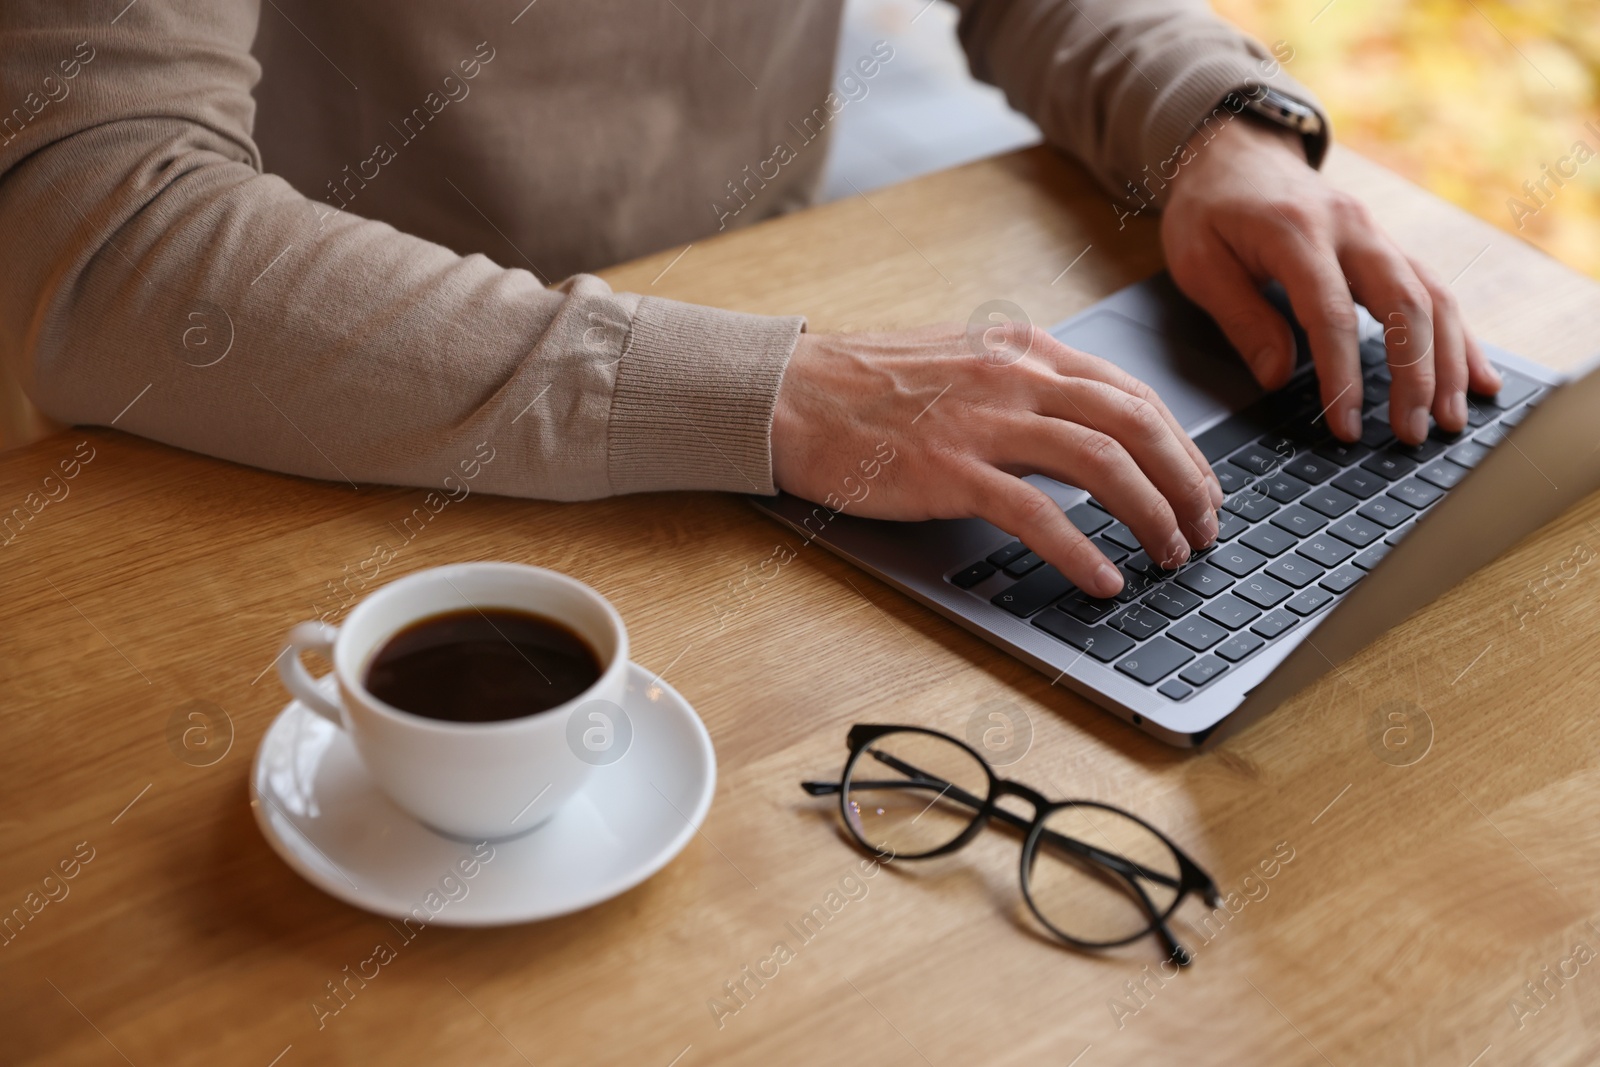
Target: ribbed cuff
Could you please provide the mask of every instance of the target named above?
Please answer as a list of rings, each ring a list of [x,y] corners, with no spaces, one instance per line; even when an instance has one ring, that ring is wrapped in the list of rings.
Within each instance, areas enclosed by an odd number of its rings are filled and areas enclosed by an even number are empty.
[[[1152,75],[1162,89],[1153,93],[1140,146],[1139,174],[1128,175],[1137,184],[1150,174],[1172,175],[1171,161],[1183,143],[1189,140],[1215,112],[1219,121],[1231,121],[1236,117],[1221,102],[1229,93],[1260,85],[1274,89],[1314,108],[1322,118],[1323,134],[1317,144],[1307,146],[1310,163],[1319,167],[1330,135],[1326,113],[1313,95],[1279,66],[1271,77],[1265,71],[1275,69],[1271,59],[1242,49],[1220,49],[1215,40],[1205,40],[1162,53],[1162,75]],[[1164,206],[1168,190],[1160,182],[1150,182],[1141,187],[1153,193],[1157,206]]]
[[[804,323],[803,318],[751,315],[649,297],[640,300],[617,374],[609,424],[608,471],[613,493],[703,489],[773,495],[770,433],[774,408],[782,377]]]

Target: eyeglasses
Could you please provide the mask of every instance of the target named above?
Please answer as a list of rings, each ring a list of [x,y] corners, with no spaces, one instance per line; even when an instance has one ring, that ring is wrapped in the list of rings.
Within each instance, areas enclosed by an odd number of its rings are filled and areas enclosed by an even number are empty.
[[[812,796],[839,794],[842,818],[855,840],[868,851],[898,861],[930,858],[951,853],[970,843],[992,819],[1023,834],[1020,873],[1023,895],[1036,918],[1063,942],[1081,949],[1110,949],[1155,932],[1175,964],[1187,967],[1192,957],[1171,933],[1166,921],[1191,891],[1215,908],[1222,902],[1213,880],[1166,836],[1132,813],[1090,800],[1051,801],[1027,785],[998,777],[984,758],[962,741],[941,732],[913,726],[862,723],[851,728],[847,742],[850,752],[839,782],[804,781],[801,786]],[[996,805],[1000,797],[1018,796],[1035,808],[1031,821]]]

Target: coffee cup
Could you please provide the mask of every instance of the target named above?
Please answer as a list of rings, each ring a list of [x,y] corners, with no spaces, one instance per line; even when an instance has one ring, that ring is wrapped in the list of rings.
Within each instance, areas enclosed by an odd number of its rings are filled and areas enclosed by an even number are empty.
[[[466,840],[490,840],[519,835],[541,824],[578,791],[595,764],[576,755],[568,743],[568,721],[573,714],[619,708],[626,694],[629,640],[621,616],[603,596],[584,583],[550,570],[521,564],[484,562],[448,565],[417,572],[375,590],[358,604],[339,627],[312,620],[292,627],[278,670],[286,688],[305,707],[346,732],[372,780],[396,805],[432,829]],[[404,711],[377,698],[365,686],[369,665],[392,638],[412,625],[450,612],[512,610],[550,619],[575,633],[595,654],[601,672],[592,685],[564,703],[520,717],[488,722],[443,721]],[[316,651],[332,661],[335,691],[310,675],[299,657],[306,651]]]

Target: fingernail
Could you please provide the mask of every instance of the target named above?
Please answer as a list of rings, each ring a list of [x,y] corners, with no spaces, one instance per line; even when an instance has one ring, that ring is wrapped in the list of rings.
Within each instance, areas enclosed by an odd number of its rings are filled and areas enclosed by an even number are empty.
[[[1276,350],[1270,345],[1257,351],[1250,363],[1251,369],[1258,379],[1264,378],[1276,359]]]
[[[1180,532],[1179,534],[1175,534],[1160,565],[1165,569],[1172,570],[1182,565],[1189,557],[1189,545]]]
[[[1464,426],[1467,419],[1467,412],[1465,395],[1461,393],[1456,393],[1449,399],[1448,406],[1453,421]]]
[[[1425,408],[1419,407],[1411,411],[1408,421],[1408,428],[1411,436],[1419,442],[1426,437],[1428,430],[1428,413]]]
[[[1110,563],[1102,563],[1095,574],[1095,582],[1100,598],[1109,598],[1121,591],[1123,584],[1122,575]]]
[[[1346,410],[1343,420],[1347,436],[1353,440],[1360,437],[1362,430],[1362,424],[1361,411],[1352,408]]]
[[[1224,494],[1217,477],[1213,473],[1208,476],[1209,493],[1213,508],[1220,508],[1224,500]]]

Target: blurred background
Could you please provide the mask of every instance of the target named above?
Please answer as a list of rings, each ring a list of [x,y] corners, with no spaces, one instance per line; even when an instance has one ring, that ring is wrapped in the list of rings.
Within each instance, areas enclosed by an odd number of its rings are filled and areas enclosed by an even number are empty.
[[[1590,276],[1600,279],[1600,0],[1212,0],[1220,14],[1268,44],[1284,40],[1294,51],[1288,70],[1322,97],[1338,140]],[[824,199],[844,197],[1038,141],[1037,128],[1009,110],[998,91],[972,81],[955,38],[956,9],[934,0],[849,0],[839,62],[852,63],[880,39],[891,41],[897,55],[869,85],[869,96],[843,110],[834,124],[834,152],[824,183]],[[0,449],[32,440],[46,428],[6,372],[0,368]],[[1550,195],[1523,187],[1544,177],[1546,166],[1574,175],[1546,185]]]
[[[1321,97],[1338,140],[1482,218],[1536,245],[1578,270],[1600,280],[1600,0],[1211,0],[1220,14],[1267,44],[1286,41],[1295,55],[1286,68]],[[835,126],[835,152],[825,188],[829,196],[852,195],[851,183],[864,190],[1038,140],[1036,128],[1007,109],[999,92],[971,81],[954,36],[955,8],[926,0],[849,0],[839,61],[852,62],[881,37],[893,43],[897,56],[871,85],[872,98],[842,110]],[[1539,181],[1545,164],[1577,173],[1549,196],[1529,196],[1522,183]],[[1573,146],[1581,140],[1593,158],[1579,165]],[[1514,213],[1508,201],[1516,198],[1526,209]]]

